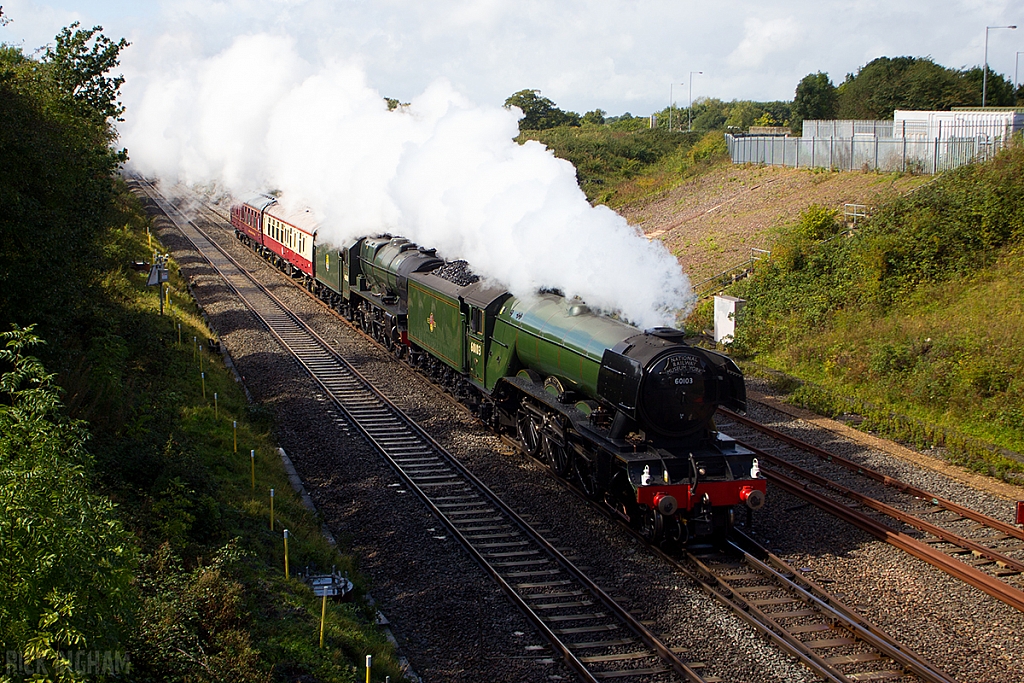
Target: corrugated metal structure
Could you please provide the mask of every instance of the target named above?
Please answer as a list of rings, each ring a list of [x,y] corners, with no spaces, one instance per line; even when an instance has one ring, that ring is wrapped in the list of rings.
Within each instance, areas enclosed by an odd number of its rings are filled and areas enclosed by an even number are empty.
[[[1024,129],[1024,109],[1012,108],[954,108],[950,111],[926,111],[896,110],[894,114],[893,137],[920,137],[942,141],[952,139],[972,137],[986,137],[990,139],[1006,139],[1016,132]]]

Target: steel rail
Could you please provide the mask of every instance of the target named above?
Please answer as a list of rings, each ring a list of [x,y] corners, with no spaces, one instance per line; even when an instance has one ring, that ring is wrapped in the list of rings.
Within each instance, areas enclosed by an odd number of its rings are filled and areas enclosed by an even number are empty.
[[[496,508],[527,537],[543,549],[564,572],[582,585],[631,632],[652,651],[651,655],[670,665],[672,671],[693,683],[701,683],[704,679],[626,610],[603,591],[568,559],[391,402],[381,394],[322,339],[261,284],[255,282],[238,263],[188,218],[184,224],[174,219],[175,208],[161,197],[151,195],[158,205],[250,310],[315,380],[347,418],[381,454],[434,514],[487,572],[581,677],[590,682],[608,676],[609,672],[592,672],[583,659],[599,660],[603,658],[579,658],[572,650],[573,643],[567,643],[502,575],[495,562],[480,551],[455,520],[438,505],[439,498],[426,492],[424,479],[440,479],[448,475],[416,477],[394,452],[397,428],[404,429],[428,447],[431,455],[439,456],[480,496]],[[337,371],[342,367],[361,392],[368,393],[390,413],[395,422],[390,422],[366,403],[352,407],[351,386],[339,386],[336,377],[325,381],[325,371]],[[616,671],[617,677],[658,675],[669,670],[621,669]],[[254,292],[273,302],[274,311],[260,313],[260,306],[253,301]],[[211,258],[210,249],[218,251],[222,262],[236,268],[237,274],[230,275]],[[425,455],[407,441],[404,450],[421,462]],[[476,503],[468,498],[452,506],[468,507]],[[240,278],[246,283],[242,286],[232,281]],[[570,616],[560,618],[566,621],[579,621]],[[242,291],[246,286],[254,291],[247,294]],[[452,486],[450,479],[443,482],[444,486]],[[523,552],[498,555],[523,555]]]
[[[930,683],[955,683],[952,679],[937,670],[914,653],[903,647],[812,582],[792,571],[784,561],[771,554],[752,540],[737,532],[745,545],[756,547],[758,554],[767,557],[773,566],[766,564],[732,542],[735,552],[740,553],[748,564],[776,580],[783,589],[798,595],[800,600],[811,606],[830,622],[840,624],[857,639],[912,673],[915,678]],[[825,680],[835,683],[848,683],[856,679],[847,677],[773,618],[755,606],[739,591],[735,590],[695,557],[690,557],[721,589],[708,583],[673,557],[654,546],[648,547],[722,603],[781,648],[797,658]],[[602,507],[595,504],[569,483],[548,473],[551,477],[611,520],[619,522],[625,530],[639,540],[646,543],[642,537]],[[502,581],[500,575],[495,575],[496,580]],[[797,580],[805,586],[797,585]]]
[[[857,638],[887,657],[910,670],[915,676],[930,683],[953,683],[953,679],[908,649],[892,640],[889,636],[809,579],[800,577],[783,560],[737,529],[733,535],[739,540],[730,540],[730,546],[743,555],[746,562],[768,574],[794,592],[802,595],[805,601],[840,623]],[[766,563],[741,546],[753,547],[768,559]]]
[[[934,566],[939,569],[983,591],[993,597],[1019,610],[1024,611],[1024,593],[993,577],[950,557],[946,554],[927,545],[872,518],[809,488],[810,484],[801,483],[779,472],[765,469],[762,473],[768,481],[832,514]]]
[[[974,540],[966,538],[927,521],[837,483],[815,473],[795,465],[748,444],[742,444],[752,450],[767,463],[788,469],[800,477],[820,486],[830,489],[862,505],[934,536],[950,544],[955,545],[969,551],[975,556],[984,557],[1002,566],[1018,572],[1024,572],[1024,562],[1009,557]]]
[[[592,499],[570,482],[555,475],[547,468],[548,476],[608,520],[619,525],[621,529],[691,581],[782,650],[794,657],[822,679],[834,683],[851,683],[852,679],[841,673],[806,646],[797,638],[755,606],[740,592],[733,590],[708,567],[699,573],[692,570],[678,558],[651,543],[606,506]],[[956,681],[912,651],[897,642],[837,598],[796,572],[785,562],[738,529],[734,529],[730,544],[760,565],[765,563],[755,555],[765,556],[772,567],[765,573],[790,575],[785,582],[804,586],[799,590],[811,593],[815,600],[806,599],[809,605],[820,612],[823,619],[830,619],[857,634],[864,643],[908,670],[918,679],[928,683],[956,683]],[[516,445],[511,439],[505,439],[511,447]],[[698,559],[691,553],[687,553],[691,561]],[[746,548],[754,548],[753,554]]]
[[[735,421],[821,458],[905,493],[922,499],[929,500],[932,504],[1011,536],[1024,540],[1024,530],[966,507],[860,464],[767,426],[725,408],[718,408],[720,412]]]

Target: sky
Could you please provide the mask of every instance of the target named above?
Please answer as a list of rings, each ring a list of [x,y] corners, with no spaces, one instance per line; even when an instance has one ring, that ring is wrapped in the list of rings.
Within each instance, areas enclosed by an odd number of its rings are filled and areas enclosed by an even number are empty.
[[[642,326],[675,325],[696,303],[689,278],[661,240],[649,240],[608,207],[591,205],[577,184],[574,167],[537,142],[516,143],[519,111],[502,107],[509,94],[535,88],[565,110],[644,116],[692,98],[790,100],[801,77],[822,70],[836,82],[877,56],[929,56],[949,67],[973,66],[982,62],[986,26],[1024,24],[1024,4],[993,0],[873,0],[699,3],[683,0],[183,0],[153,2],[112,0],[1,0],[7,25],[0,28],[0,40],[35,55],[64,27],[76,21],[132,43],[121,55],[123,118],[117,143],[128,149],[130,170],[161,180],[168,190],[187,185],[230,200],[273,189],[290,210],[311,211],[319,227],[317,243],[337,243],[385,231],[437,249],[444,258],[466,258],[477,273],[523,298],[553,288]],[[1016,50],[1024,51],[1024,32],[996,29],[989,37],[990,68],[1012,76]],[[384,97],[410,104],[389,112]]]
[[[947,67],[973,66],[983,63],[986,26],[1021,25],[1022,29],[989,31],[989,66],[1012,80],[1018,51],[1024,51],[1024,3],[1007,0],[788,0],[781,2],[695,2],[691,0],[328,0],[51,0],[2,0],[10,25],[0,29],[0,41],[20,45],[27,53],[48,43],[61,28],[76,20],[86,26],[101,25],[109,37],[126,37],[134,44],[122,58],[126,71],[144,68],[152,44],[188,34],[188,49],[213,53],[223,49],[234,35],[262,32],[295,36],[304,56],[315,53],[358,58],[375,90],[406,102],[443,77],[460,93],[478,104],[499,104],[518,89],[538,89],[562,108],[582,113],[599,108],[611,114],[646,115],[666,107],[671,99],[683,107],[691,98],[791,100],[798,80],[809,73],[825,71],[837,85],[849,73],[878,56],[929,56]]]

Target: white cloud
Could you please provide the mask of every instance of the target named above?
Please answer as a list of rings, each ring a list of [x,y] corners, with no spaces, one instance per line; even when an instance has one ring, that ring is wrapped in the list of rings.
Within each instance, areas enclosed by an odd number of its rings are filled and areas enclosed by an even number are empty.
[[[726,58],[727,64],[736,69],[755,69],[762,66],[766,60],[775,60],[779,54],[795,50],[800,43],[802,29],[799,23],[792,17],[771,18],[767,19],[749,17],[744,20],[744,35],[738,46]]]
[[[667,105],[669,83],[684,82],[691,70],[705,72],[694,84],[694,97],[789,99],[802,76],[819,70],[829,73],[835,82],[877,56],[930,55],[941,64],[957,67],[981,64],[985,25],[1024,24],[1020,3],[1009,0],[906,0],[901,2],[789,0],[768,5],[751,0],[723,3],[665,0],[431,0],[410,3],[404,0],[164,0],[154,3],[123,0],[5,0],[4,10],[15,22],[0,31],[0,39],[34,48],[52,39],[60,28],[78,17],[86,26],[101,22],[110,36],[127,36],[134,44],[130,51],[150,52],[148,44],[167,32],[185,33],[205,55],[225,48],[235,36],[247,33],[287,34],[295,39],[297,51],[305,58],[342,57],[362,64],[371,83],[380,91],[406,101],[442,77],[476,103],[500,104],[509,94],[523,88],[539,88],[561,107],[583,112],[599,107],[611,113],[647,114]],[[1021,45],[1023,30],[993,32],[990,37],[990,64],[993,70],[1013,76],[1015,50]]]

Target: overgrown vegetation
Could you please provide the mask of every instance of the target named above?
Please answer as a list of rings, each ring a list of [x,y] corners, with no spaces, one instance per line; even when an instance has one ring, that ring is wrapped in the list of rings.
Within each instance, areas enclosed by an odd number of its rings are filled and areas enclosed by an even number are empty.
[[[359,602],[329,606],[326,649],[318,648],[320,605],[306,585],[283,576],[282,528],[289,528],[291,567],[338,565],[360,581],[354,567],[321,537],[319,522],[303,508],[291,490],[274,451],[269,416],[248,403],[216,355],[197,349],[212,337],[172,266],[169,315],[160,316],[156,293],[130,265],[150,258],[145,216],[114,173],[124,155],[111,149],[119,79],[106,76],[123,44],[73,26],[58,36],[56,48],[38,62],[7,46],[0,49],[0,231],[0,407],[0,644],[6,653],[0,680],[104,680],[177,681],[360,680],[363,655],[375,654],[375,680],[402,678],[389,646],[373,625],[373,611]],[[269,524],[269,488],[276,488],[274,529]],[[251,481],[249,450],[256,450],[255,487]]]
[[[791,125],[798,132],[804,119],[891,119],[895,110],[949,110],[953,107],[978,107],[982,105],[984,89],[987,93],[984,99],[987,106],[1011,106],[1024,104],[1024,87],[1018,88],[1003,75],[989,71],[985,84],[982,67],[955,69],[941,66],[930,58],[900,57],[891,58],[883,56],[870,61],[853,73],[849,73],[837,88],[825,74],[820,72],[804,77],[797,86],[794,103],[795,115]]]
[[[1024,471],[1024,464],[1001,454],[999,448],[1024,453],[1024,299],[1019,275],[1024,263],[1024,149],[1019,142],[988,163],[969,166],[944,174],[916,191],[879,208],[871,220],[850,235],[843,234],[832,213],[819,207],[806,211],[797,225],[781,230],[770,260],[760,266],[755,276],[732,291],[747,300],[734,346],[735,350],[809,381],[795,399],[829,413],[849,411],[864,415],[869,426],[915,442],[945,445],[956,461],[1009,478]]]
[[[578,182],[590,201],[616,207],[654,193],[664,191],[701,170],[728,158],[724,139],[720,133],[673,133],[660,129],[623,130],[614,122],[610,124],[552,128],[540,131],[528,131],[520,135],[519,141],[536,140],[546,145],[557,156],[571,162],[576,168]]]

